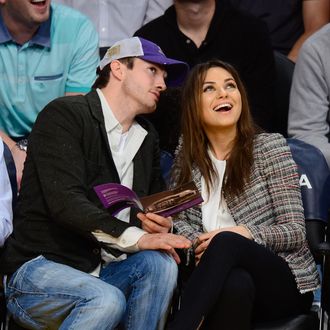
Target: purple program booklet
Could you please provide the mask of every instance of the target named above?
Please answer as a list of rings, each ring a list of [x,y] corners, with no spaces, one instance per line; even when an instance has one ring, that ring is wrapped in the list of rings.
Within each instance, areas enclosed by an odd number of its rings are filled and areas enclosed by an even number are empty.
[[[192,181],[174,189],[157,193],[155,194],[140,198],[129,188],[117,183],[110,183],[99,185],[93,188],[100,199],[104,207],[109,209],[112,214],[115,215],[124,208],[130,207],[134,207],[139,209],[145,213],[149,212],[156,213],[165,217],[173,215],[191,207],[202,203],[203,200],[195,184]]]

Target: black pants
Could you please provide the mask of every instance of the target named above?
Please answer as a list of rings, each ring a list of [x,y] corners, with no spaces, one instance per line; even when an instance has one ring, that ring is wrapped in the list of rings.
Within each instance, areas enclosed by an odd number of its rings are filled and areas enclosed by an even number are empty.
[[[184,288],[180,310],[178,311],[169,327],[172,330],[196,330],[201,323],[201,329],[242,330],[251,329],[253,323],[258,322],[278,319],[308,311],[312,305],[313,293],[299,294],[294,277],[285,261],[268,249],[235,233],[224,232],[215,236],[201,259],[200,263],[193,272]]]

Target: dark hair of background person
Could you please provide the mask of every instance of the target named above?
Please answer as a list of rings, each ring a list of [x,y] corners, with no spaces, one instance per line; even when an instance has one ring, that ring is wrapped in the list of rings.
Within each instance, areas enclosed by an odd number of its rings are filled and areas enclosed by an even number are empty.
[[[110,69],[110,64],[109,62],[101,71],[99,67],[97,69],[97,74],[98,76],[94,83],[92,87],[93,89],[100,88],[104,88],[108,83],[110,78],[110,74],[111,68]],[[128,69],[132,69],[134,65],[134,57],[128,57],[120,59],[119,60],[120,62],[126,65]]]
[[[212,185],[212,179],[217,176],[212,164],[211,158],[208,154],[208,139],[204,131],[202,117],[201,97],[203,88],[203,83],[205,79],[207,72],[210,68],[222,68],[229,72],[233,77],[241,94],[242,104],[242,108],[241,115],[237,124],[237,135],[233,143],[232,149],[227,159],[227,163],[224,181],[224,194],[231,197],[236,196],[241,192],[245,183],[249,182],[250,175],[253,163],[253,143],[255,135],[259,129],[253,122],[249,107],[246,90],[236,70],[230,65],[219,60],[213,60],[196,65],[191,71],[189,76],[183,88],[181,101],[182,113],[182,121],[181,125],[183,138],[183,147],[182,154],[179,158],[180,173],[179,178],[179,184],[190,181],[193,164],[197,165],[206,182],[208,193]]]

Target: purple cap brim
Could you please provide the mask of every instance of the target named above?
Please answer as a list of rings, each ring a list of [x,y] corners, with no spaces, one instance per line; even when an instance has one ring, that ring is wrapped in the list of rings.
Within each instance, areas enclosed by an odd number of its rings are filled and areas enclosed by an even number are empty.
[[[187,63],[168,58],[163,55],[160,53],[156,55],[144,55],[139,57],[139,58],[149,62],[155,63],[164,66],[167,73],[166,84],[170,87],[177,87],[181,85],[184,81],[189,71],[189,67]]]
[[[141,59],[164,66],[167,73],[167,77],[166,81],[167,85],[172,87],[176,87],[182,84],[186,77],[189,69],[189,67],[187,63],[166,57],[161,48],[156,44],[150,41],[143,38],[139,37],[143,50],[143,55],[139,56]]]

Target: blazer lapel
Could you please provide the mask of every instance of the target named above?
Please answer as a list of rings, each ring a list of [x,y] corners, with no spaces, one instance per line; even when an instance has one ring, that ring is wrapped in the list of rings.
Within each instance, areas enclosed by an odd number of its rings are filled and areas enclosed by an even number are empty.
[[[137,153],[133,160],[134,164],[133,185],[133,189],[137,194],[139,196],[146,196],[148,193],[147,184],[149,181],[149,177],[151,174],[149,170],[149,166],[147,166],[149,160],[150,159],[146,158],[146,154],[142,152],[143,147],[141,147],[139,151]]]
[[[108,156],[109,164],[112,168],[116,176],[115,180],[119,183],[120,179],[113,159],[110,147],[108,141],[107,133],[106,133],[103,113],[101,103],[98,95],[96,91],[94,90],[92,91],[86,95],[89,105],[90,110],[92,115],[99,123],[99,128],[101,137],[103,140]]]
[[[140,149],[135,156],[133,160],[134,165],[133,184],[132,190],[140,197],[148,195],[147,183],[149,182],[148,175],[150,176],[150,171],[146,171],[147,166],[146,165],[149,161],[147,155],[143,151],[143,144]],[[130,223],[135,226],[141,227],[141,221],[135,216],[139,211],[133,208],[132,207],[130,217]]]

